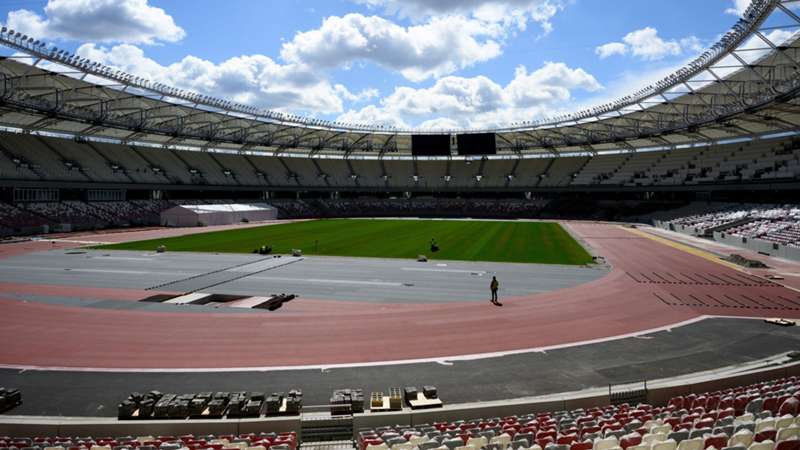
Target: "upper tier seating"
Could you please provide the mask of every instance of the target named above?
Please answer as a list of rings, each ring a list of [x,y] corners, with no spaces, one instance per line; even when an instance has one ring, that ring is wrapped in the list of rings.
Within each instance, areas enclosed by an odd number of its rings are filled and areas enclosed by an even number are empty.
[[[800,177],[800,143],[790,139],[746,142],[665,150],[554,157],[547,153],[538,157],[521,159],[515,155],[503,155],[503,159],[449,159],[445,160],[399,159],[394,155],[378,160],[314,157],[274,156],[252,152],[247,155],[226,151],[181,150],[86,141],[3,132],[0,147],[0,177],[7,180],[29,180],[126,184],[164,184],[234,186],[334,188],[344,190],[369,187],[398,190],[456,188],[485,189],[513,187],[560,188],[570,186],[656,186],[791,180]]]

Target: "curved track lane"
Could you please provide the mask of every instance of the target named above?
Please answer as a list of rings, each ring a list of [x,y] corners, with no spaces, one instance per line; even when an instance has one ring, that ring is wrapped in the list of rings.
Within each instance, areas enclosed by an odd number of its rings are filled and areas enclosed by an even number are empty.
[[[234,368],[371,363],[514,351],[604,339],[663,327],[709,315],[800,318],[800,296],[797,292],[747,276],[738,271],[634,233],[617,225],[573,223],[570,229],[614,266],[604,278],[575,287],[536,295],[503,299],[504,308],[477,303],[419,305],[403,304],[388,305],[304,299],[277,315],[231,314],[161,313],[84,308],[19,301],[0,294],[0,313],[8,325],[0,328],[0,340],[16,344],[0,348],[0,364],[14,366],[86,368],[173,369]]]

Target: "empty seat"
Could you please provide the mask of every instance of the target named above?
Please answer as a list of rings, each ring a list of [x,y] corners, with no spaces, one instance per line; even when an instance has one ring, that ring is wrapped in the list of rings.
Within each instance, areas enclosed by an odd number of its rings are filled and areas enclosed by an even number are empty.
[[[599,438],[595,440],[593,446],[593,450],[608,450],[614,447],[618,446],[618,439],[613,436],[605,438]]]
[[[527,449],[530,445],[528,441],[523,439],[521,440],[515,440],[510,443],[509,448],[515,450],[523,449]]]
[[[464,445],[464,444],[463,440],[459,439],[446,439],[442,444],[450,450],[454,450],[458,447],[460,447]]]
[[[704,450],[704,440],[701,438],[692,438],[684,440],[678,444],[677,450]]]
[[[593,443],[589,441],[585,441],[583,442],[577,442],[573,443],[570,447],[570,450],[592,450],[593,448]]]
[[[440,446],[439,442],[435,440],[430,440],[418,445],[419,449],[422,450],[432,450]]]
[[[473,437],[469,439],[468,438],[467,444],[468,446],[472,446],[476,448],[476,449],[480,449],[484,447],[488,444],[488,440],[484,437],[483,436],[479,436],[477,437]]]
[[[754,435],[752,431],[745,429],[741,430],[741,431],[734,433],[731,437],[728,442],[728,447],[740,446],[749,447],[753,443],[754,439]]]
[[[721,449],[727,446],[729,438],[727,434],[711,434],[704,436],[704,448],[713,447],[717,449]]]
[[[491,444],[495,444],[499,445],[501,450],[505,450],[511,442],[511,437],[508,433],[504,433],[500,435],[493,438],[488,442]]]
[[[654,443],[666,441],[668,439],[667,434],[663,433],[657,433],[653,434],[649,433],[642,436],[642,444],[649,445],[653,445]]]
[[[666,435],[673,431],[673,429],[671,425],[667,424],[662,424],[664,425],[659,425],[655,426],[650,429],[650,433],[655,434],[662,433]]]
[[[406,442],[404,443],[399,443],[391,446],[390,448],[393,450],[412,450],[416,448],[417,448],[417,446],[413,444]],[[463,449],[466,450],[471,450],[469,449]],[[475,449],[473,450],[477,450],[479,449]]]
[[[632,433],[622,437],[620,440],[619,446],[626,450],[630,447],[640,445],[642,442],[642,437],[637,433]]]
[[[770,441],[763,441],[765,442],[755,443],[751,444],[751,446],[747,449],[750,450],[773,450],[774,444],[774,442]]]
[[[675,441],[668,438],[667,440],[656,442],[652,445],[651,450],[676,450],[679,444]]]
[[[689,434],[690,439],[698,438],[702,438],[707,434],[711,434],[712,430],[708,428],[697,428],[690,431],[690,436]]]
[[[774,429],[775,427],[775,419],[773,418],[768,418],[766,419],[762,419],[756,420],[755,433],[758,433],[763,430],[771,428]]]
[[[779,429],[788,427],[794,423],[795,419],[793,415],[788,414],[775,418],[775,424],[774,428]]]
[[[781,428],[778,431],[776,435],[776,441],[780,442],[781,441],[796,437],[800,439],[800,425],[793,423],[787,427]]]

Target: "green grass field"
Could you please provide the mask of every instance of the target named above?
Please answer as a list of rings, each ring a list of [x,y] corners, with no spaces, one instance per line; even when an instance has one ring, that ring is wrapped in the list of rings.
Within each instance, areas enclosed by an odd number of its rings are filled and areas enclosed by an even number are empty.
[[[296,247],[306,254],[367,257],[414,258],[421,253],[432,259],[581,265],[592,262],[591,256],[558,223],[536,222],[400,220],[377,220],[335,219],[310,221],[196,234],[179,237],[132,242],[96,247],[101,249],[154,251],[161,243],[170,251],[249,253],[264,244],[272,245],[274,253],[288,253]],[[430,242],[433,237],[441,249],[436,253],[430,252]]]

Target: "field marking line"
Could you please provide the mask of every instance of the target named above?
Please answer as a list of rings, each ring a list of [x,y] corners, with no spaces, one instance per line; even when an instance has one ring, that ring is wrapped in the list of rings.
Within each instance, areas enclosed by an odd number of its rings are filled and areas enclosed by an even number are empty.
[[[653,328],[617,335],[553,345],[513,350],[451,356],[441,356],[411,359],[353,363],[323,364],[272,366],[257,366],[214,368],[118,368],[51,366],[12,364],[0,364],[0,369],[48,371],[85,372],[131,373],[220,373],[243,372],[259,372],[305,370],[391,366],[397,365],[447,362],[466,361],[495,358],[532,353],[543,353],[548,351],[614,341],[629,338],[635,338],[659,332],[668,331],[700,322],[704,320],[717,318],[724,319],[732,318],[746,320],[763,320],[763,317],[750,317],[707,315],[700,315],[686,320]]]
[[[264,280],[269,281],[291,281],[307,283],[328,284],[340,284],[363,285],[387,286],[400,287],[404,286],[404,283],[398,282],[367,281],[357,280],[336,280],[330,279],[302,278],[280,277],[258,276],[251,276],[250,279]]]
[[[488,272],[482,270],[474,270],[452,269],[441,269],[423,268],[419,268],[401,267],[400,270],[409,271],[432,272],[458,273],[467,273],[472,274],[472,273],[484,275]]]
[[[156,258],[133,257],[109,256],[89,256],[88,259],[112,260],[129,261],[154,261]]]
[[[48,242],[69,243],[85,245],[110,245],[114,243],[99,241],[89,241],[69,239],[65,239],[55,238],[51,239],[41,238],[32,238],[31,241],[34,242]]]
[[[136,271],[130,270],[100,269],[75,268],[55,267],[24,266],[14,265],[4,265],[3,269],[15,270],[38,271],[51,271],[62,272],[85,273],[96,273],[119,274],[135,275],[158,274],[162,274],[165,272]]]

